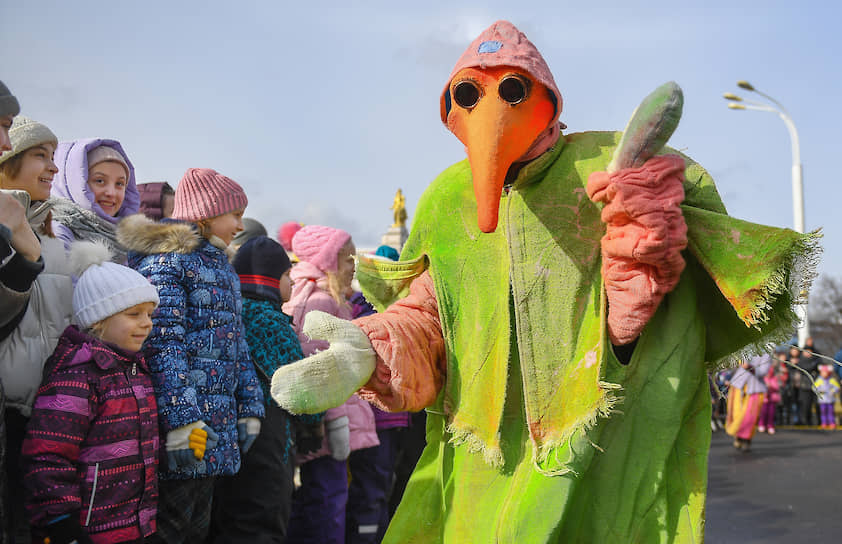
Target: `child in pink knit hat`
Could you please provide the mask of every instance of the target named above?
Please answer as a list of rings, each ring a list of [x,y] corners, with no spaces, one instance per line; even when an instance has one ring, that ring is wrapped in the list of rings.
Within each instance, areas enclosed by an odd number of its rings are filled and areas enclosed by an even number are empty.
[[[244,229],[242,219],[248,200],[241,186],[229,178],[211,169],[190,168],[184,175],[175,192],[172,219],[192,222],[199,226],[201,235],[211,240],[214,235],[228,247],[236,234]]]
[[[373,413],[368,403],[353,394],[345,403],[326,412],[324,419],[325,437],[322,447],[315,453],[299,457],[302,485],[294,492],[292,512],[287,539],[291,542],[345,542],[345,510],[349,493],[347,460],[350,452],[379,445]],[[343,319],[352,319],[352,313],[346,297],[350,291],[355,269],[355,247],[350,235],[345,231],[325,226],[309,225],[300,229],[292,239],[292,249],[301,261],[292,268],[291,277],[294,284],[291,298],[283,307],[284,312],[292,316],[294,330],[298,333],[304,355],[308,356],[329,346],[327,342],[311,339],[301,331],[306,314],[316,309]]]
[[[295,264],[300,261],[293,251],[292,246],[292,239],[297,232],[302,229],[304,225],[296,221],[289,221],[280,226],[277,233],[277,239],[283,248],[287,253],[292,263]]]
[[[277,238],[284,249],[288,252],[292,252],[292,240],[294,236],[303,226],[302,224],[296,221],[289,221],[280,226],[277,233]]]
[[[212,169],[194,169],[185,172],[175,192],[172,220],[157,222],[138,214],[124,219],[118,227],[118,237],[129,250],[129,264],[157,287],[161,302],[153,316],[153,329],[144,346],[156,391],[162,440],[167,452],[165,466],[161,466],[157,542],[203,542],[207,536],[215,479],[239,473],[242,455],[248,451],[259,433],[265,411],[263,395],[247,346],[242,318],[242,301],[239,277],[230,263],[226,251],[235,234],[243,229],[242,217],[248,201],[242,186]],[[191,455],[197,432],[203,443],[204,455]]]

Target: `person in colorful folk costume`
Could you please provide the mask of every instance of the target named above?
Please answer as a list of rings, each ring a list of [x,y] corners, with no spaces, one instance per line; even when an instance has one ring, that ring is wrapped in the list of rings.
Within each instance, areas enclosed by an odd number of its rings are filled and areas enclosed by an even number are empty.
[[[729,435],[734,437],[733,446],[737,449],[745,452],[749,451],[752,439],[755,433],[768,390],[764,377],[768,372],[772,364],[772,358],[768,353],[741,362],[731,378],[728,395],[728,401],[725,430]]]
[[[389,410],[428,410],[427,445],[383,542],[697,542],[703,539],[710,408],[706,370],[727,366],[740,354],[791,334],[795,317],[791,305],[811,264],[817,237],[728,218],[710,176],[689,158],[675,154],[654,157],[635,168],[612,168],[609,163],[622,135],[610,131],[561,135],[562,97],[539,51],[511,24],[502,20],[481,33],[458,62],[441,95],[441,120],[466,146],[468,159],[446,169],[422,195],[400,263],[361,259],[356,273],[367,297],[381,312],[346,324],[312,313],[304,323],[305,334],[331,341],[331,348],[278,371],[273,380],[273,398],[292,411],[312,412],[342,400],[360,385],[360,395]],[[325,391],[323,376],[342,373],[349,388]]]

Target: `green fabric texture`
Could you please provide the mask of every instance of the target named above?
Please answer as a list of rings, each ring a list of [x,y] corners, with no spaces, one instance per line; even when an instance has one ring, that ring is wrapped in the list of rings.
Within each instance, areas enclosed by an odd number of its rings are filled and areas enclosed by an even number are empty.
[[[812,282],[819,252],[819,233],[800,234],[792,230],[754,224],[690,206],[683,206],[682,211],[688,226],[688,246],[722,296],[707,303],[719,307],[729,318],[726,326],[738,335],[723,346],[709,345],[708,352],[715,367],[727,367],[745,355],[743,347],[760,349],[767,343],[781,340],[774,331],[792,329],[796,320],[791,305],[802,300],[805,286]],[[734,314],[743,322],[744,328],[733,321]],[[772,331],[774,337],[768,338],[764,331]],[[725,312],[725,301],[732,311]],[[724,335],[731,336],[726,330],[721,330]],[[746,331],[745,326],[755,329]]]
[[[629,366],[622,366],[615,360],[605,328],[605,301],[600,272],[600,240],[605,228],[584,189],[589,173],[606,168],[620,134],[591,132],[563,136],[554,148],[522,168],[510,192],[501,199],[500,224],[493,234],[479,232],[468,161],[461,162],[444,171],[422,196],[402,260],[387,271],[369,262],[360,262],[360,280],[368,299],[385,306],[392,301],[374,295],[402,293],[421,262],[427,263],[434,282],[447,352],[447,376],[438,403],[429,410],[428,443],[386,539],[393,542],[620,542],[702,541],[708,444],[710,439],[706,361],[715,364],[750,346],[787,337],[792,330],[791,292],[799,292],[789,271],[798,256],[812,249],[816,238],[727,218],[710,176],[688,158],[684,211],[688,226],[687,267],[677,288],[666,296],[639,339]],[[744,265],[729,264],[730,254],[713,243],[725,236],[732,240],[738,231],[740,254],[749,257]],[[753,317],[752,327],[745,326],[739,315]],[[719,290],[723,285],[735,293],[730,299]],[[781,235],[768,244],[770,231]]]
[[[605,367],[606,379],[624,383],[628,393],[611,418],[602,418],[586,433],[579,434],[570,444],[568,455],[575,457],[574,472],[552,477],[535,470],[532,459],[534,447],[528,435],[521,387],[520,361],[516,354],[510,361],[509,391],[501,429],[504,461],[502,468],[491,467],[481,455],[452,444],[440,403],[428,410],[427,444],[385,538],[384,543],[541,542],[585,543],[606,542],[702,542],[709,430],[710,406],[704,363],[700,355],[704,348],[704,322],[694,307],[694,282],[689,278],[667,297],[666,311],[658,310],[650,329],[643,333],[630,365],[622,366],[609,354]],[[654,326],[665,329],[653,334]]]
[[[426,257],[422,256],[410,261],[398,262],[361,255],[358,260],[356,276],[361,285],[366,285],[368,289],[366,300],[370,300],[377,311],[381,312],[392,303],[407,296],[412,282],[416,277],[420,276],[427,267]],[[387,277],[389,281],[384,281]]]

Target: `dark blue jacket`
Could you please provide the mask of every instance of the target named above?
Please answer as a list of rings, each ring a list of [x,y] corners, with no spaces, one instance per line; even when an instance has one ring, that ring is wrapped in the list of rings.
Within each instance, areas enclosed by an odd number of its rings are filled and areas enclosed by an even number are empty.
[[[143,348],[151,370],[156,391],[163,441],[169,431],[199,420],[203,421],[219,434],[219,445],[206,451],[203,463],[193,470],[162,470],[162,479],[200,478],[209,475],[233,475],[240,467],[237,427],[238,418],[265,416],[264,400],[255,369],[251,361],[241,318],[242,304],[239,280],[224,251],[199,235],[190,223],[155,222],[137,214],[123,220],[118,231],[121,242],[130,250],[128,263],[158,288],[160,303],[153,316],[153,329]]]

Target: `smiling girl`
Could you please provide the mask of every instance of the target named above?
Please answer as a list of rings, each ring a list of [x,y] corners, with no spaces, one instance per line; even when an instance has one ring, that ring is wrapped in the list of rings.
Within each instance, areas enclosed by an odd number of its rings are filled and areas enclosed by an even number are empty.
[[[134,169],[120,143],[109,139],[81,139],[59,144],[55,154],[58,172],[52,188],[52,196],[56,197],[53,206],[53,228],[57,237],[65,242],[67,248],[73,240],[103,241],[111,247],[114,254],[115,262],[124,263],[126,258],[125,249],[116,241],[116,225],[124,217],[137,213],[140,206],[140,196],[136,186]]]
[[[250,447],[259,432],[264,412],[263,394],[248,350],[241,316],[242,304],[239,277],[229,262],[226,250],[236,233],[243,229],[242,216],[248,201],[242,186],[211,169],[189,169],[176,187],[172,220],[153,221],[140,214],[124,219],[118,227],[118,238],[129,250],[129,264],[156,285],[162,302],[153,316],[153,329],[145,348],[157,394],[162,436],[166,441],[168,464],[161,471],[158,531],[152,542],[202,542],[207,536],[215,478],[234,475],[240,470],[242,453]],[[219,435],[201,460],[168,455],[184,446],[185,436],[194,429],[203,429]]]
[[[107,248],[99,244],[79,243],[71,253],[72,261],[81,251],[97,254],[80,260],[98,263],[76,271],[81,273],[73,295],[75,324],[66,328],[47,364],[44,381],[38,391],[22,450],[24,481],[24,500],[35,537],[40,541],[49,536],[51,544],[141,542],[155,531],[157,499],[157,468],[159,443],[156,400],[150,375],[140,350],[152,327],[151,316],[159,301],[158,292],[145,278],[132,269],[110,262]]]
[[[22,485],[19,456],[26,423],[30,415],[34,398],[40,384],[45,361],[53,351],[60,336],[71,320],[73,287],[64,246],[61,241],[52,236],[50,217],[51,204],[48,200],[53,178],[57,171],[53,156],[58,140],[49,127],[18,114],[14,119],[9,131],[11,149],[0,155],[0,190],[8,191],[25,204],[27,221],[35,234],[39,237],[44,268],[34,281],[25,309],[13,317],[4,327],[5,338],[0,342],[0,377],[6,396],[6,410],[3,418],[6,428],[6,470],[8,482],[7,491],[20,489]],[[5,500],[9,519],[20,541],[25,541],[26,523],[21,501],[7,493]]]
[[[58,170],[53,160],[57,144],[57,139],[50,129],[44,125],[23,116],[16,116],[10,127],[9,134],[12,149],[0,156],[0,187],[9,190],[20,190],[28,192],[32,203],[43,202],[49,198],[53,179]],[[43,232],[47,232],[46,226]]]

